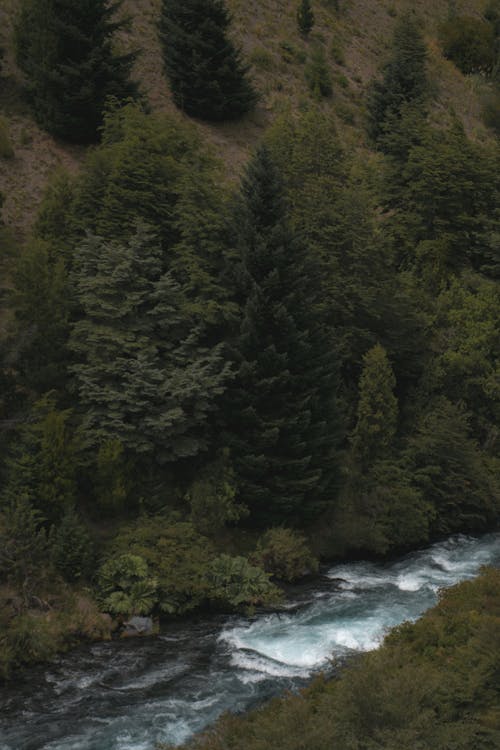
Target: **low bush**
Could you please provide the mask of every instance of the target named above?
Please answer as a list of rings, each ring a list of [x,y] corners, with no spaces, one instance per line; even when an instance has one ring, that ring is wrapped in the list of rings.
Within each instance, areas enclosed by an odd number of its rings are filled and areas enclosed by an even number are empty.
[[[269,575],[260,568],[250,564],[246,558],[240,556],[234,557],[224,554],[213,560],[208,569],[206,575],[210,590],[209,594],[210,599],[220,604],[224,607],[228,606],[233,609],[246,608],[256,606],[268,606],[278,603],[281,598],[281,591],[269,581]]]
[[[490,73],[494,65],[495,59],[495,38],[493,26],[489,23],[473,17],[465,16],[457,16],[442,24],[439,30],[440,39],[445,57],[449,59],[465,74],[482,72]]]
[[[303,535],[291,529],[285,528],[275,528],[269,530],[259,539],[255,553],[251,557],[252,561],[274,577],[287,582],[293,582],[309,574],[317,572],[318,568],[318,561],[312,554]]]

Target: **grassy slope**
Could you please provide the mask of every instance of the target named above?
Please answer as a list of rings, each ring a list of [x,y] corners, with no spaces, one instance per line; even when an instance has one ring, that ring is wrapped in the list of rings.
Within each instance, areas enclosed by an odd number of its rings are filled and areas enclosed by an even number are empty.
[[[353,144],[362,142],[363,98],[367,84],[376,72],[388,49],[393,25],[398,14],[415,5],[413,0],[340,0],[341,13],[336,15],[327,0],[315,3],[316,24],[309,41],[302,40],[297,32],[295,17],[297,2],[293,0],[227,0],[234,18],[233,33],[253,67],[253,75],[262,98],[255,111],[239,122],[213,126],[199,123],[207,139],[226,163],[228,178],[236,178],[249,153],[273,118],[281,112],[306,107],[311,100],[304,78],[304,62],[300,60],[314,42],[324,44],[330,62],[334,84],[334,96],[321,105],[337,119],[342,138]],[[46,181],[55,168],[62,166],[71,171],[77,170],[85,152],[82,148],[68,146],[49,137],[35,125],[22,98],[22,79],[15,65],[12,44],[12,26],[20,0],[3,0],[0,10],[0,45],[6,49],[4,77],[0,87],[0,112],[7,118],[15,157],[11,160],[0,160],[0,189],[5,195],[4,219],[21,240],[29,231]],[[453,109],[463,120],[470,136],[482,140],[490,136],[480,121],[480,93],[484,84],[476,78],[466,79],[441,56],[435,34],[437,23],[446,16],[448,0],[420,0],[418,7],[425,26],[430,53],[430,68],[435,84],[435,112],[440,120]],[[118,43],[121,48],[141,48],[143,52],[137,62],[135,74],[140,81],[153,109],[169,112],[173,107],[162,68],[160,48],[156,33],[156,24],[162,0],[124,0],[121,12],[130,18],[130,28],[122,32]],[[458,8],[478,14],[487,0],[458,0]],[[297,52],[296,58],[286,62],[283,53],[282,43],[290,43]]]

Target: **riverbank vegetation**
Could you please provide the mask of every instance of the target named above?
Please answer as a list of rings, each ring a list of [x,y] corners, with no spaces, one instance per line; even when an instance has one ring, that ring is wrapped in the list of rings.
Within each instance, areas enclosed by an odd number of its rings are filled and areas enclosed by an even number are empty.
[[[485,568],[476,580],[462,583],[443,592],[437,605],[414,623],[406,623],[389,632],[382,647],[351,662],[333,679],[318,678],[303,692],[277,699],[244,717],[228,715],[220,719],[214,727],[185,746],[186,750],[264,750],[271,747],[280,750],[355,748],[370,750],[406,750],[412,748],[450,750],[454,748],[492,750],[500,743],[500,730],[498,670],[498,639],[500,624],[500,571]]]
[[[129,8],[91,1],[85,28],[68,23],[77,0],[45,1],[47,12],[36,25],[29,21],[40,5],[27,0],[8,14],[0,91],[6,148],[0,158],[3,201],[0,352],[0,662],[3,675],[23,661],[51,655],[42,645],[63,643],[54,633],[71,609],[67,595],[84,596],[119,624],[131,615],[177,616],[201,607],[235,609],[267,605],[280,599],[279,584],[315,572],[319,559],[393,555],[455,532],[480,533],[497,525],[500,507],[500,339],[499,148],[495,130],[480,115],[484,95],[490,103],[498,88],[498,2],[473,3],[493,60],[474,47],[467,20],[444,1],[415,13],[409,3],[373,4],[382,38],[369,38],[365,10],[357,3],[307,3],[315,22],[304,29],[305,4],[283,12],[264,2],[256,35],[239,39],[246,11],[232,2],[233,22],[222,0],[149,5],[140,20]],[[24,649],[14,644],[26,621],[39,623],[40,645]],[[230,63],[211,66],[213,48],[232,31],[240,43],[224,47]],[[213,11],[203,37],[191,46],[192,22],[208,6]],[[37,170],[48,154],[60,156],[48,179]],[[68,625],[68,640],[100,629]],[[455,87],[476,103],[465,112]],[[265,27],[270,35],[269,52],[257,43]],[[37,190],[36,201],[26,200],[27,183]],[[364,34],[376,50],[358,49]]]

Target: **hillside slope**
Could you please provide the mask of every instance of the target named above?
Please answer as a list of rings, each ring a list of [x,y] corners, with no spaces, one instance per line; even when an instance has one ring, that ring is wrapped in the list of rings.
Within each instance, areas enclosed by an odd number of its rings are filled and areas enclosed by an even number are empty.
[[[353,144],[363,142],[363,117],[366,86],[380,67],[388,48],[394,23],[399,14],[415,7],[410,0],[385,1],[341,0],[339,12],[334,10],[335,2],[314,3],[316,22],[309,39],[304,41],[298,33],[295,19],[296,3],[283,0],[252,1],[230,0],[228,5],[233,15],[233,32],[252,68],[252,75],[261,98],[256,110],[240,121],[213,126],[200,122],[200,127],[226,165],[229,179],[237,177],[250,152],[274,118],[282,112],[301,110],[309,106],[312,99],[305,80],[304,71],[313,46],[323,45],[330,66],[333,84],[333,96],[323,101],[322,107],[335,118],[341,137]],[[6,50],[0,90],[0,112],[6,119],[15,156],[11,159],[0,159],[0,190],[5,196],[3,219],[22,239],[32,224],[46,181],[58,166],[75,172],[86,150],[58,142],[37,128],[22,97],[22,77],[15,64],[12,36],[18,0],[4,0],[0,9],[0,46]],[[448,0],[419,2],[419,16],[424,26],[429,53],[429,67],[434,85],[434,109],[440,122],[453,110],[463,121],[468,135],[481,141],[492,137],[481,121],[481,96],[486,84],[477,76],[464,77],[453,64],[443,58],[436,37],[436,28],[448,12]],[[121,32],[118,43],[125,50],[140,49],[141,53],[136,63],[135,74],[153,111],[169,111],[174,108],[164,74],[156,29],[161,0],[125,0],[120,13],[131,20],[127,30]],[[479,15],[485,4],[485,0],[462,0],[456,3],[458,11]]]

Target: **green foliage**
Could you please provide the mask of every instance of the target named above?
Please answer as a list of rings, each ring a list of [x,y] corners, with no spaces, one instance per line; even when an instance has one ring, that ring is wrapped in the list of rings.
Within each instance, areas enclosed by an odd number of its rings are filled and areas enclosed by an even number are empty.
[[[435,515],[433,506],[420,489],[414,486],[412,472],[406,463],[395,457],[375,461],[364,473],[356,463],[348,467],[349,475],[332,517],[327,535],[326,550],[330,555],[385,555],[410,549],[416,544],[424,544],[429,540],[431,523]]]
[[[449,59],[465,74],[484,72],[488,73],[492,71],[495,61],[495,37],[494,28],[490,23],[471,16],[455,16],[440,26],[439,35],[444,55]]]
[[[310,58],[305,69],[305,75],[308,86],[315,99],[320,100],[325,97],[330,97],[333,90],[330,69],[323,47],[317,44],[312,50]]]
[[[280,601],[281,593],[269,580],[269,575],[260,568],[250,564],[245,557],[234,557],[224,554],[214,559],[210,564],[207,570],[206,575],[210,589],[210,598],[223,606],[234,608],[262,605],[274,605]]]
[[[108,6],[104,0],[90,0],[83,4],[78,0],[23,0],[17,22],[15,37],[18,64],[26,76],[28,94],[37,122],[52,134],[72,142],[87,143],[96,141],[102,121],[105,102],[109,96],[124,100],[136,95],[136,85],[128,78],[136,54],[116,55],[113,49],[113,35],[124,25],[112,18],[119,4]]]
[[[223,0],[185,0],[181,3],[176,0],[163,0],[160,24],[160,36],[163,46],[165,69],[170,82],[174,101],[179,108],[191,116],[217,121],[239,117],[253,107],[257,97],[247,77],[248,69],[242,62],[241,54],[228,37],[230,18]]]
[[[236,363],[236,378],[228,390],[224,405],[227,430],[226,441],[236,473],[241,501],[250,508],[250,521],[258,525],[303,520],[317,513],[334,494],[335,468],[334,453],[338,439],[338,425],[335,401],[337,374],[333,336],[320,309],[321,287],[316,266],[286,222],[283,185],[266,147],[261,148],[248,167],[234,216],[234,230],[237,241],[237,253],[234,274],[240,285],[241,315],[232,346]]]
[[[19,588],[25,600],[33,593],[45,575],[45,566],[48,560],[48,551],[46,533],[42,525],[43,519],[39,511],[34,508],[25,496],[21,495],[8,504],[3,506],[0,516],[0,575],[4,582],[12,583]]]
[[[60,644],[54,637],[54,633],[50,623],[45,617],[31,613],[24,613],[14,618],[0,610],[0,678],[9,678],[15,669],[38,662],[46,661],[54,657]]]
[[[420,419],[416,431],[409,441],[407,453],[416,486],[420,488],[426,501],[435,508],[435,519],[431,527],[432,533],[441,535],[461,531],[486,530],[498,513],[500,498],[500,489],[495,478],[490,472],[476,444],[470,436],[469,419],[467,414],[459,407],[442,397],[433,401]]]
[[[70,508],[63,517],[57,526],[52,527],[49,541],[51,557],[54,566],[66,581],[75,582],[88,579],[92,572],[92,566],[94,559],[93,544],[88,529],[84,526],[74,508]]]
[[[352,438],[352,445],[355,455],[363,467],[367,467],[374,459],[386,456],[393,444],[396,432],[398,419],[398,403],[394,391],[396,383],[393,371],[386,352],[383,347],[378,344],[367,352],[364,358],[364,364],[359,386],[359,397],[357,413],[357,422]]]
[[[439,297],[437,306],[436,353],[432,369],[428,374],[428,387],[447,395],[456,402],[463,401],[472,415],[474,434],[492,451],[499,450],[495,443],[496,425],[500,419],[500,343],[498,335],[500,328],[500,307],[498,303],[498,288],[495,282],[476,276],[470,276],[453,282]]]
[[[111,515],[117,515],[125,510],[131,484],[129,480],[131,458],[126,455],[123,445],[118,439],[107,439],[99,447],[96,460],[96,469],[94,477],[95,496],[100,510]]]
[[[136,233],[138,224],[144,224],[153,228],[161,246],[162,271],[171,270],[183,291],[183,300],[187,314],[194,314],[197,323],[204,325],[230,313],[226,310],[225,293],[218,280],[223,267],[222,249],[225,235],[223,198],[221,187],[223,180],[220,167],[202,143],[198,130],[176,116],[147,115],[136,106],[130,105],[121,109],[112,109],[106,114],[102,146],[90,152],[74,190],[75,197],[70,219],[81,237],[89,230],[106,239],[115,241],[129,239]]]
[[[259,566],[274,577],[284,581],[292,582],[318,571],[318,561],[312,554],[303,535],[291,529],[279,527],[267,531],[258,541],[255,552],[251,558],[251,562]]]
[[[400,253],[417,258],[417,266],[432,290],[438,288],[449,273],[470,265],[479,268],[486,267],[494,253],[491,236],[492,224],[496,224],[498,182],[496,153],[468,141],[461,123],[455,122],[449,130],[426,128],[420,133],[418,141],[409,149],[407,161],[402,172],[404,187],[400,188],[397,214],[393,217],[399,241],[404,249]]]
[[[395,25],[390,58],[383,69],[382,80],[373,82],[369,92],[367,104],[368,110],[368,133],[376,144],[380,144],[385,132],[397,122],[405,105],[415,103],[422,109],[428,87],[426,68],[426,49],[420,29],[414,16],[407,14],[400,17]]]
[[[500,136],[500,90],[495,86],[485,97],[483,103],[483,120],[485,124],[495,132],[497,136]]]
[[[77,384],[80,402],[85,410],[83,425],[90,445],[99,445],[105,441],[118,441],[136,454],[151,454],[154,450],[156,460],[161,464],[197,454],[206,447],[207,416],[213,408],[214,399],[222,393],[228,370],[222,358],[220,345],[209,349],[201,344],[196,322],[183,308],[182,290],[171,274],[163,272],[161,247],[155,237],[143,227],[139,227],[134,237],[123,243],[90,236],[80,244],[75,260],[74,281],[76,296],[85,316],[74,325],[70,343],[77,362],[72,368]]]
[[[41,392],[60,386],[65,382],[68,355],[66,347],[69,331],[69,319],[71,307],[71,300],[65,263],[50,243],[42,239],[33,239],[23,248],[14,270],[14,303],[19,330],[22,335],[19,366],[25,383]]]
[[[303,36],[307,36],[313,28],[315,19],[314,17],[314,13],[311,6],[310,0],[300,0],[300,2],[297,11],[297,23],[299,31]]]
[[[143,558],[135,554],[129,553],[113,557],[103,564],[99,571],[97,585],[101,604],[104,610],[114,615],[146,615],[150,613],[157,600],[157,580],[150,575],[147,563]]]
[[[161,611],[168,614],[183,614],[198,607],[209,598],[209,586],[206,576],[206,571],[215,554],[211,542],[197,532],[190,523],[175,521],[159,516],[141,518],[121,530],[114,544],[117,554],[130,554],[141,557],[147,564],[157,583],[156,600]]]
[[[15,153],[10,140],[8,123],[4,117],[0,117],[0,158],[9,160],[14,157]]]
[[[74,505],[76,496],[76,477],[80,462],[80,445],[79,438],[70,424],[71,410],[59,411],[52,394],[48,394],[35,404],[31,421],[23,425],[20,429],[18,438],[7,464],[7,479],[2,495],[4,501],[13,503],[18,498],[27,498],[42,514],[44,518],[50,521],[56,521],[62,517],[68,509]]]
[[[247,515],[248,511],[246,507],[236,502],[237,490],[235,484],[235,474],[224,458],[207,466],[190,486],[186,496],[191,510],[190,515],[190,520],[196,530],[203,534],[215,535],[228,523],[237,521]]]

